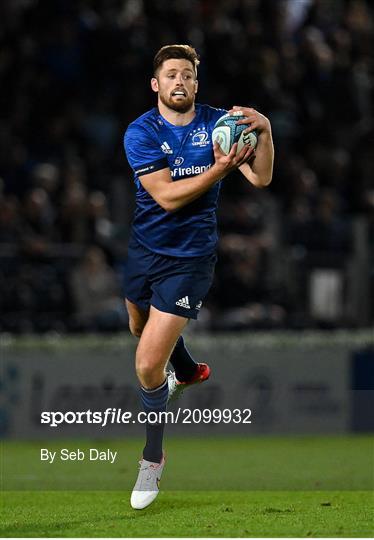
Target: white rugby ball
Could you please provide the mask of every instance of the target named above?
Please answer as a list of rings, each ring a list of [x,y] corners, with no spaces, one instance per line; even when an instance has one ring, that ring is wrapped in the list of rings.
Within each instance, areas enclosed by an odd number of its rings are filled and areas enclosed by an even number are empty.
[[[256,129],[251,132],[243,133],[249,126],[248,124],[241,124],[237,125],[236,122],[240,119],[245,118],[241,111],[237,111],[233,115],[227,114],[224,115],[217,120],[212,133],[212,137],[213,143],[217,141],[223,151],[227,156],[233,144],[237,142],[238,144],[237,153],[240,152],[244,145],[249,145],[256,149],[258,139]]]

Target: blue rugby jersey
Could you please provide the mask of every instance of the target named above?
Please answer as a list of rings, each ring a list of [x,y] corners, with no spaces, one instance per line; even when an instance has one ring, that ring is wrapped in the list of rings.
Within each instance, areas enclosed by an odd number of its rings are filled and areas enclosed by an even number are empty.
[[[145,113],[129,125],[124,137],[124,145],[128,161],[134,172],[134,178],[137,188],[135,213],[132,226],[134,237],[144,246],[155,253],[178,257],[194,257],[208,254],[214,251],[217,241],[217,232],[216,213],[219,190],[219,182],[194,201],[174,212],[166,212],[149,194],[140,183],[139,176],[169,167],[174,181],[198,175],[214,164],[212,133],[215,123],[226,111],[205,105],[195,104],[196,115],[188,126],[175,126],[166,121],[156,107]]]

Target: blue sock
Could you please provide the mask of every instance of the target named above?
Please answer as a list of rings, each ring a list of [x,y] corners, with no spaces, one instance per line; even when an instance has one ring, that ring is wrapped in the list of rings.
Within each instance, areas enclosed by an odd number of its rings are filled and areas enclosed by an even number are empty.
[[[174,368],[177,379],[182,382],[185,382],[192,378],[196,371],[197,363],[193,359],[185,346],[184,340],[182,336],[180,336],[170,357],[170,362]]]
[[[146,444],[143,451],[143,458],[148,461],[159,463],[161,462],[163,454],[162,444],[163,440],[164,426],[165,424],[163,420],[161,423],[146,423]],[[168,395],[168,383],[166,379],[160,386],[152,390],[148,390],[141,387],[141,399],[145,413],[154,412],[158,413],[166,410],[166,407]]]

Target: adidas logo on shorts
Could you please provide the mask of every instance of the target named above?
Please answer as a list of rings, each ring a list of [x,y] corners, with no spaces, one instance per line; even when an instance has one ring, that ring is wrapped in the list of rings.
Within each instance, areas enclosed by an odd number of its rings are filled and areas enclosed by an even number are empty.
[[[190,309],[189,300],[188,296],[186,296],[180,299],[176,302],[176,305],[187,309]]]

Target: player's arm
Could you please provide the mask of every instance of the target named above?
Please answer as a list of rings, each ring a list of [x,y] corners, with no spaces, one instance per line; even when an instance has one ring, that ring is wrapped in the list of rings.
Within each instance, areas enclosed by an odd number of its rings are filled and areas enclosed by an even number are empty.
[[[222,179],[234,169],[246,163],[254,151],[249,147],[244,147],[238,155],[236,156],[237,144],[234,145],[228,155],[223,154],[218,144],[214,143],[214,152],[215,162],[213,166],[202,173],[193,177],[173,181],[169,167],[153,172],[138,176],[143,187],[162,208],[168,212],[172,212],[179,209],[193,201],[202,195],[207,191],[217,182]]]
[[[270,121],[263,115],[254,109],[236,106],[228,112],[232,113],[241,110],[246,118],[238,121],[238,124],[250,124],[246,132],[256,129],[259,135],[254,159],[240,166],[241,173],[255,186],[260,188],[265,187],[271,183],[273,171],[274,151]]]

